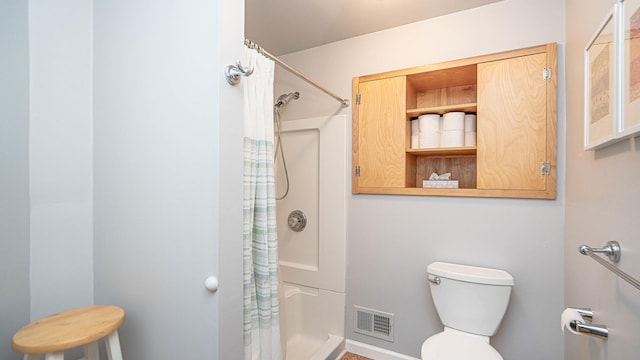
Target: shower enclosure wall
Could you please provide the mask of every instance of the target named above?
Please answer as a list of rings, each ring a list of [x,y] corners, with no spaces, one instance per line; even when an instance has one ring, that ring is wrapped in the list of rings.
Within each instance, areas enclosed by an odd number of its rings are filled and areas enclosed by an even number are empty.
[[[334,360],[344,347],[345,291],[346,189],[347,119],[343,114],[331,117],[281,121],[281,140],[283,144],[289,181],[289,192],[285,198],[277,202],[277,217],[281,290],[281,325],[283,338],[286,342],[286,360]],[[277,157],[275,162],[277,197],[285,193],[286,180],[281,157]],[[300,224],[304,217],[306,224]]]

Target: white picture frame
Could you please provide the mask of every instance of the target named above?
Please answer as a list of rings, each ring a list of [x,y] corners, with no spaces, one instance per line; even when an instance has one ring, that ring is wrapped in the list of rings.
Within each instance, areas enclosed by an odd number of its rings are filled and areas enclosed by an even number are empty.
[[[620,64],[622,48],[620,44],[621,32],[621,3],[616,3],[607,15],[585,48],[585,61],[584,146],[584,150],[595,150],[611,144],[618,140],[618,132],[621,113],[621,68]]]
[[[623,80],[621,88],[622,100],[621,114],[618,125],[617,132],[617,136],[622,139],[640,134],[640,0],[625,0],[620,2],[621,20],[620,30],[621,34],[622,53],[621,62],[623,72],[622,76]]]

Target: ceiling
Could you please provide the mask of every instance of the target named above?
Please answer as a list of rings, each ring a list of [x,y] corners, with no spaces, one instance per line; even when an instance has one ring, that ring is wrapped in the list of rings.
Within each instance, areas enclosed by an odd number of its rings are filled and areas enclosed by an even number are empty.
[[[245,0],[245,36],[255,42],[274,55],[285,54],[369,33],[490,4],[502,0]]]

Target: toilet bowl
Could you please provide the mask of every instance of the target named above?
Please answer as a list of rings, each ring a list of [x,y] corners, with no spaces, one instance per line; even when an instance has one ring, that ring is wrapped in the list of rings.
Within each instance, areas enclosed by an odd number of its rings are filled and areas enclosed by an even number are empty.
[[[490,337],[496,333],[507,309],[511,291],[514,281],[512,276],[503,270],[440,262],[436,262],[429,265],[427,269],[431,292],[437,312],[444,327],[444,331],[428,338],[422,345],[421,354],[421,360],[462,360],[466,359],[483,360],[502,360],[501,355],[490,344]]]
[[[472,360],[504,360],[501,356],[488,342],[478,338],[475,338],[469,334],[445,327],[444,331],[430,337],[423,343],[421,353],[421,359],[426,360]]]

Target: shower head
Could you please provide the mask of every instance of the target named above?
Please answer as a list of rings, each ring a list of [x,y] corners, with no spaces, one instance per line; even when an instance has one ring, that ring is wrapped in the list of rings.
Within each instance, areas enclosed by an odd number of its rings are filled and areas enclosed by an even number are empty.
[[[292,93],[280,95],[275,104],[275,106],[279,108],[280,107],[288,104],[291,100],[298,100],[300,95],[299,92],[292,92]]]

